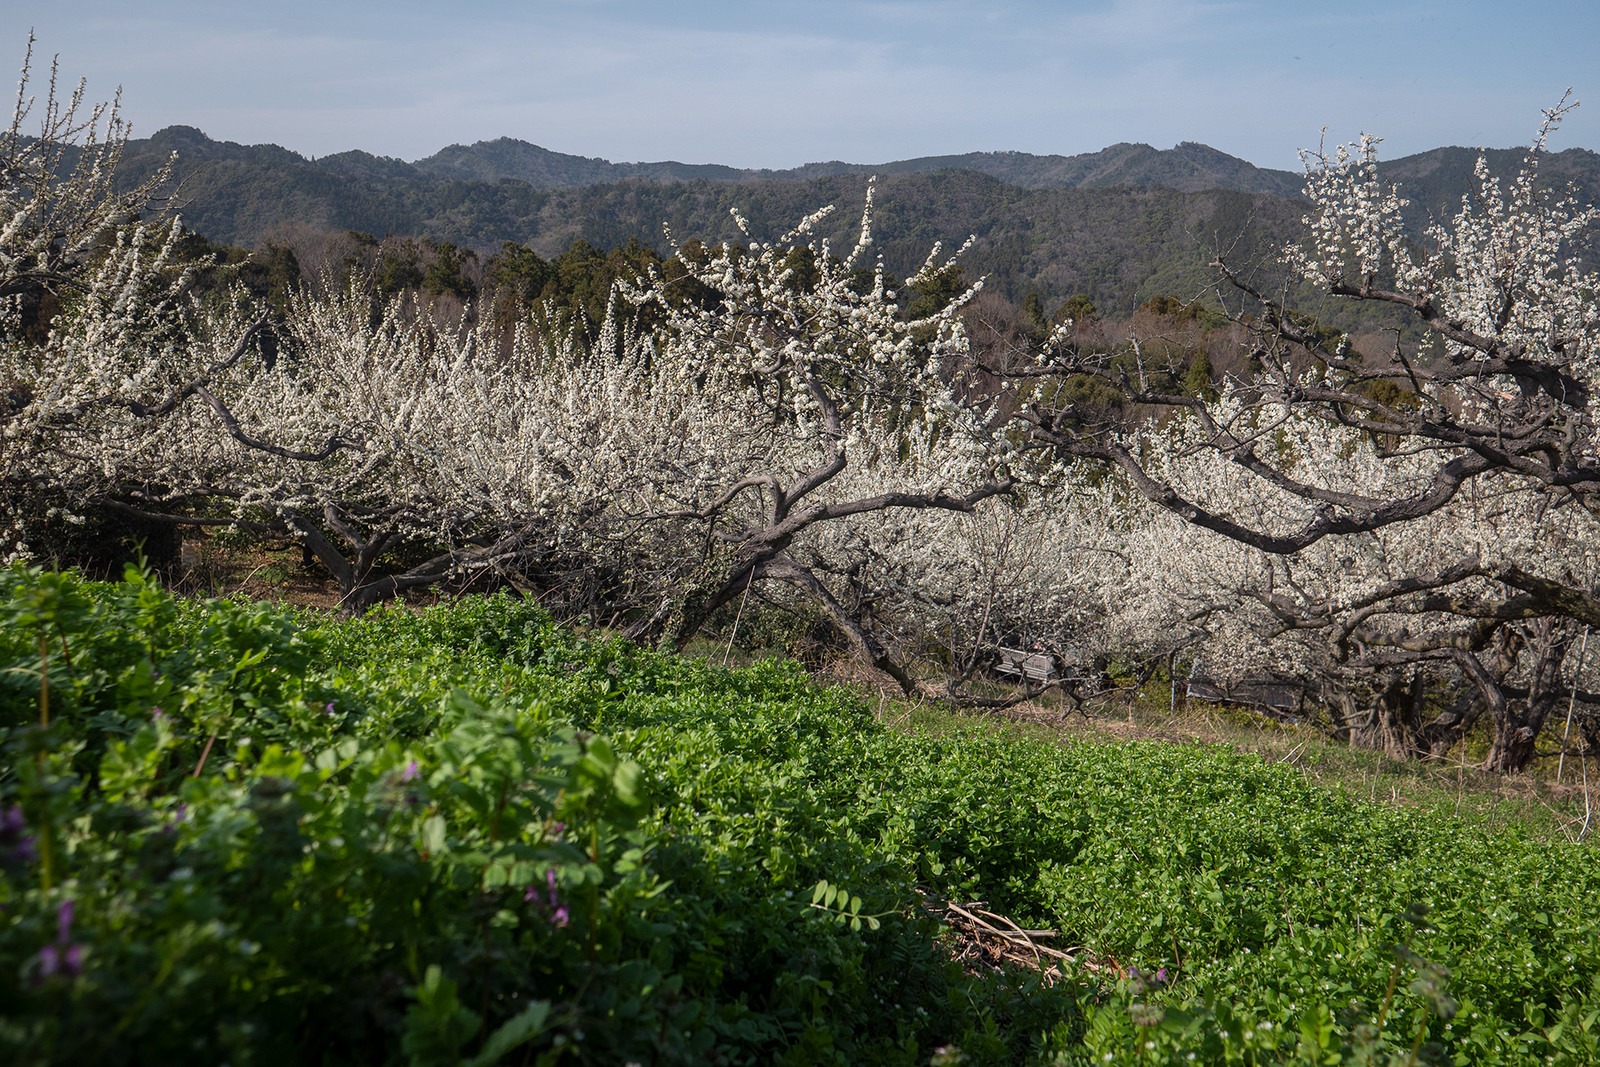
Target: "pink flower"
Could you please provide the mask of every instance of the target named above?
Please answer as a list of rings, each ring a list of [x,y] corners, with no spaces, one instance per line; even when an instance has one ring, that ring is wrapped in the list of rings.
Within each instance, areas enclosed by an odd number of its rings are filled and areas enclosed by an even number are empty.
[[[568,908],[560,902],[557,887],[557,876],[555,868],[547,869],[546,882],[546,892],[548,904],[541,900],[537,885],[529,885],[524,894],[524,902],[540,904],[550,909],[550,922],[557,927],[564,927],[570,922],[570,915]]]

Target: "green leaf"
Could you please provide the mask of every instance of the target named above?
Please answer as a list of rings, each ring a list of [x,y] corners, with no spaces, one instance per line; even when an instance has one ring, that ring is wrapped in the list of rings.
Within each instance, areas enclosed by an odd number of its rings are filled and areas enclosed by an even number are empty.
[[[439,965],[429,965],[423,982],[412,990],[415,1002],[408,1011],[401,1046],[412,1067],[453,1067],[460,1061],[460,1049],[481,1026],[481,1019],[459,1002],[456,983],[444,977]]]
[[[485,1067],[496,1062],[507,1053],[543,1032],[551,1011],[550,1001],[533,1001],[522,1011],[496,1029],[486,1040],[479,1054],[466,1062],[463,1067]]]
[[[422,826],[422,848],[430,856],[436,856],[445,852],[447,839],[446,834],[447,829],[445,819],[437,814],[425,819]]]

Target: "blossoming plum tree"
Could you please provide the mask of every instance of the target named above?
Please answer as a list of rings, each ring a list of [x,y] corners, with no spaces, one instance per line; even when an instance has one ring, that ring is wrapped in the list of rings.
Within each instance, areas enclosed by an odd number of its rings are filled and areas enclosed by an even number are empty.
[[[0,369],[22,399],[6,423],[5,477],[44,489],[71,512],[99,505],[170,523],[223,526],[301,542],[338,579],[343,605],[353,611],[405,589],[517,565],[570,547],[585,569],[612,571],[655,596],[632,633],[681,647],[717,609],[758,583],[781,582],[813,601],[856,648],[910,689],[912,680],[833,590],[836,568],[790,550],[816,544],[818,527],[860,515],[910,509],[967,513],[1011,488],[1007,443],[983,410],[959,402],[965,345],[956,302],[912,320],[869,255],[871,235],[866,211],[856,245],[842,258],[811,234],[823,211],[774,244],[727,245],[680,257],[688,273],[659,274],[620,293],[646,314],[610,318],[593,345],[574,332],[501,321],[484,308],[474,319],[452,319],[422,301],[382,301],[361,285],[329,295],[301,294],[272,322],[245,298],[201,303],[184,297],[185,275],[169,266],[179,227],[110,229],[110,252],[74,268],[83,296],[57,318],[43,343],[11,334]],[[381,573],[380,556],[404,550],[412,565]],[[935,250],[912,284],[948,271]],[[276,344],[257,343],[269,327]]]
[[[1396,344],[1388,363],[1364,362],[1343,333],[1319,329],[1223,261],[1216,264],[1231,293],[1247,299],[1235,318],[1254,327],[1259,372],[1233,384],[1218,402],[1152,391],[1107,352],[1082,353],[1060,343],[1032,366],[1008,368],[1033,440],[1059,454],[1114,469],[1134,491],[1175,519],[1212,535],[1190,550],[1230,542],[1258,553],[1257,580],[1231,584],[1276,618],[1281,633],[1319,632],[1340,668],[1376,672],[1376,688],[1392,706],[1420,670],[1451,673],[1470,690],[1427,723],[1382,712],[1391,749],[1437,756],[1483,710],[1495,725],[1487,768],[1514,771],[1534,756],[1534,741],[1566,686],[1563,669],[1577,626],[1600,622],[1600,599],[1592,591],[1593,504],[1600,481],[1593,417],[1600,306],[1583,245],[1600,213],[1539,185],[1538,166],[1548,137],[1570,105],[1550,110],[1516,179],[1504,190],[1480,162],[1478,188],[1452,220],[1433,224],[1419,246],[1402,226],[1403,199],[1376,178],[1376,140],[1307,158],[1308,240],[1286,253],[1292,276],[1340,299],[1403,309],[1429,344]],[[1052,400],[1042,383],[1063,374],[1094,374],[1158,417],[1119,426]]]
[[[59,315],[80,325],[84,336],[108,349],[103,369],[119,378],[160,375],[160,358],[140,357],[138,370],[129,364],[129,341],[135,334],[157,346],[170,341],[176,303],[189,278],[169,263],[181,227],[159,196],[171,177],[170,164],[128,190],[118,190],[114,178],[130,131],[115,102],[87,105],[83,81],[64,99],[58,92],[58,69],[52,64],[44,101],[30,94],[34,41],[30,35],[10,124],[0,131],[0,341],[5,342],[0,364],[0,558],[26,549],[29,515],[49,507],[51,472],[39,469],[40,430],[79,416],[95,405],[88,392],[80,388],[72,412],[56,403],[51,329]]]
[[[53,63],[36,133],[27,127],[39,101],[28,92],[32,71],[34,38],[30,35],[11,121],[0,133],[0,297],[13,301],[82,288],[85,267],[116,234],[151,209],[171,177],[170,161],[146,180],[122,192],[113,182],[129,133],[116,101],[85,106],[86,83],[81,80],[71,94],[63,99],[57,92],[58,67]]]
[[[632,451],[636,473],[617,482],[629,491],[618,499],[628,520],[642,524],[673,523],[695,530],[696,542],[656,610],[631,631],[681,647],[712,613],[761,581],[783,583],[812,601],[863,656],[911,691],[916,684],[829,583],[850,568],[850,560],[821,549],[830,525],[867,516],[928,512],[967,514],[1016,485],[1007,463],[1012,449],[982,406],[960,402],[968,350],[958,310],[970,291],[923,318],[907,318],[879,263],[871,263],[870,193],[854,248],[841,257],[812,232],[827,210],[810,216],[775,243],[724,244],[700,257],[680,254],[691,278],[716,295],[713,301],[675,300],[674,280],[658,273],[642,286],[623,288],[629,301],[659,308],[664,324],[657,335],[648,390],[676,394],[674,422],[647,427]],[[909,286],[949,273],[937,245]]]

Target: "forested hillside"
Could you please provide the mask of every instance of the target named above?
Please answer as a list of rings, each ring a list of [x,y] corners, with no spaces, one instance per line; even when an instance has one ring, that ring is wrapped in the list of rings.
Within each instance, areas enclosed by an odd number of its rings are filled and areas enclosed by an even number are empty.
[[[142,181],[175,152],[185,224],[213,240],[249,247],[283,237],[289,227],[427,238],[489,253],[510,240],[551,258],[580,239],[605,249],[636,239],[665,253],[664,227],[705,240],[734,238],[730,207],[750,218],[757,239],[767,239],[820,203],[839,204],[831,238],[844,240],[871,173],[880,176],[878,246],[896,274],[914,270],[934,240],[957,247],[971,235],[978,240],[963,262],[969,276],[988,275],[991,288],[1018,302],[1033,290],[1051,307],[1082,292],[1106,314],[1124,314],[1161,292],[1195,297],[1213,280],[1208,265],[1220,249],[1238,264],[1251,265],[1294,234],[1305,208],[1293,197],[1301,179],[1286,172],[1264,170],[1199,144],[1158,151],[1144,145],[1121,145],[1078,157],[983,152],[869,165],[826,163],[780,172],[676,164],[618,164],[555,153],[511,139],[448,148],[415,164],[354,151],[313,160],[274,146],[244,146],[211,140],[194,128],[172,127],[128,146],[124,180]],[[1409,216],[1417,226],[1456,205],[1472,181],[1475,150],[1440,149],[1384,164],[1379,173],[1398,181],[1420,210]],[[1547,180],[1573,183],[1584,198],[1600,187],[1600,157],[1584,149],[1552,154]],[[1512,149],[1489,152],[1491,170],[1511,174],[1520,155]]]

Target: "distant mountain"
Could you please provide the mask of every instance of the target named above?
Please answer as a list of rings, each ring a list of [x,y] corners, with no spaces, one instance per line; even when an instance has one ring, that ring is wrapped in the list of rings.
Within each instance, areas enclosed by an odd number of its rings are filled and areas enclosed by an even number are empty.
[[[991,287],[1015,299],[1034,289],[1049,304],[1083,291],[1105,310],[1120,312],[1161,291],[1191,296],[1203,288],[1214,251],[1227,248],[1233,261],[1272,260],[1271,250],[1297,234],[1302,213],[1299,176],[1259,167],[1198,143],[1165,150],[1129,143],[1078,156],[1039,156],[1016,152],[974,153],[875,164],[818,163],[780,172],[672,162],[620,163],[559,153],[509,138],[448,148],[416,163],[354,151],[312,159],[276,146],[213,141],[196,128],[172,127],[128,145],[122,177],[135,182],[178,152],[179,201],[189,227],[215,240],[253,247],[298,232],[352,230],[447,240],[488,253],[510,240],[552,257],[580,238],[605,249],[635,238],[664,251],[663,223],[679,235],[713,241],[736,238],[727,210],[735,206],[757,226],[757,239],[768,240],[820,205],[836,202],[843,210],[830,222],[835,243],[846,240],[869,173],[879,177],[878,247],[896,272],[911,271],[936,239],[951,247],[976,234],[977,244],[964,261],[970,274],[988,274]],[[1477,150],[1442,148],[1380,165],[1416,207],[1417,224],[1455,212],[1473,179]],[[1600,187],[1600,155],[1574,148],[1545,158],[1542,174],[1591,201]],[[1489,150],[1490,169],[1509,178],[1523,155],[1518,150]]]
[[[836,167],[856,172],[905,173],[952,169],[975,171],[1027,189],[1061,188],[1164,187],[1187,193],[1221,189],[1299,197],[1303,179],[1294,173],[1261,168],[1200,143],[1184,142],[1172,149],[1159,150],[1145,144],[1120,143],[1097,152],[1070,156],[1051,155],[1039,156],[1021,152],[980,152],[949,156],[925,157],[873,166],[834,164],[813,164],[793,172],[796,176],[811,176],[823,168]]]
[[[129,145],[124,170],[135,181],[178,152],[179,200],[187,226],[215,240],[249,246],[291,238],[295,228],[429,237],[490,252],[509,239],[552,257],[580,239],[605,249],[636,239],[663,249],[663,223],[681,235],[713,241],[738,238],[728,210],[736,207],[753,222],[758,239],[769,240],[823,203],[844,208],[829,223],[828,236],[847,247],[870,171],[879,172],[877,247],[895,273],[913,271],[936,240],[954,249],[972,234],[979,240],[963,262],[970,275],[989,275],[991,287],[1018,300],[1031,288],[1057,303],[1075,292],[1087,292],[1109,312],[1159,293],[1203,286],[1212,245],[1244,239],[1270,243],[1287,234],[1301,212],[1288,200],[1262,192],[1225,189],[1189,191],[1116,179],[1158,167],[1197,186],[1203,162],[1219,173],[1232,158],[1197,145],[1159,153],[1145,146],[1122,146],[1075,159],[995,152],[877,166],[817,165],[788,172],[751,172],[674,163],[624,164],[566,156],[510,139],[450,149],[414,163],[352,151],[313,160],[277,147],[214,142],[193,128],[175,127]],[[1269,174],[1232,159],[1234,173]],[[981,165],[1010,176],[1011,181],[981,171]]]
[[[506,180],[523,181],[537,188],[579,187],[635,179],[658,181],[690,181],[694,180],[737,181],[770,176],[768,172],[756,172],[718,165],[694,165],[670,161],[651,163],[612,163],[607,160],[557,153],[526,142],[507,137],[466,146],[452,145],[414,164],[418,171],[433,178],[495,182]]]
[[[1187,142],[1163,151],[1144,144],[1118,144],[1094,153],[1068,156],[1007,152],[978,152],[867,164],[823,162],[786,170],[744,169],[712,164],[688,164],[673,161],[622,163],[555,152],[512,137],[453,146],[413,163],[353,150],[312,160],[276,145],[247,145],[212,140],[194,127],[174,126],[129,145],[128,160],[152,163],[177,150],[182,171],[191,172],[196,164],[245,164],[256,167],[293,169],[304,166],[342,178],[381,182],[443,181],[522,182],[539,189],[574,188],[632,180],[663,182],[712,181],[743,182],[779,179],[812,179],[845,174],[899,174],[957,170],[977,172],[1028,189],[1066,188],[1163,187],[1188,192],[1222,189],[1296,197],[1303,180],[1290,172],[1261,168],[1205,145]]]
[[[1401,194],[1414,206],[1440,220],[1451,217],[1460,211],[1463,197],[1478,187],[1474,169],[1481,154],[1492,172],[1506,184],[1516,174],[1526,154],[1526,149],[1480,149],[1457,147],[1443,147],[1379,164],[1381,177],[1399,184]],[[1600,196],[1600,154],[1581,148],[1573,148],[1546,155],[1539,164],[1542,181],[1557,187],[1571,186],[1575,195],[1582,201],[1593,202]]]
[[[1226,189],[1294,197],[1300,194],[1301,178],[1289,172],[1263,169],[1204,145],[1187,142],[1165,151],[1143,144],[1118,144],[1098,152],[1073,156],[1037,155],[1021,152],[976,152],[959,155],[921,157],[878,164],[814,163],[788,170],[756,170],[675,162],[623,163],[557,153],[523,141],[503,138],[467,146],[453,145],[415,164],[417,171],[438,178],[490,181],[517,180],[539,188],[579,187],[635,179],[655,181],[747,181],[796,178],[809,179],[845,174],[884,174],[923,173],[949,169],[975,171],[1024,188],[1164,187],[1187,192]]]
[[[540,189],[579,187],[638,179],[659,182],[707,180],[743,182],[778,179],[812,179],[845,174],[901,174],[956,170],[973,171],[1025,189],[1084,188],[1167,188],[1183,192],[1226,190],[1300,198],[1305,181],[1301,173],[1260,167],[1203,144],[1187,141],[1164,151],[1143,143],[1120,143],[1096,152],[1069,156],[1006,152],[977,152],[865,164],[830,161],[785,170],[741,169],[720,165],[673,162],[621,163],[554,152],[518,139],[502,138],[466,146],[453,145],[412,165],[414,173],[442,179],[523,182]],[[1415,192],[1419,203],[1435,213],[1450,203],[1451,211],[1471,185],[1479,149],[1448,147],[1380,163],[1382,176]],[[1545,177],[1591,189],[1600,186],[1600,155],[1583,149],[1571,149],[1548,156]],[[1494,173],[1513,175],[1525,152],[1519,149],[1485,149]]]

